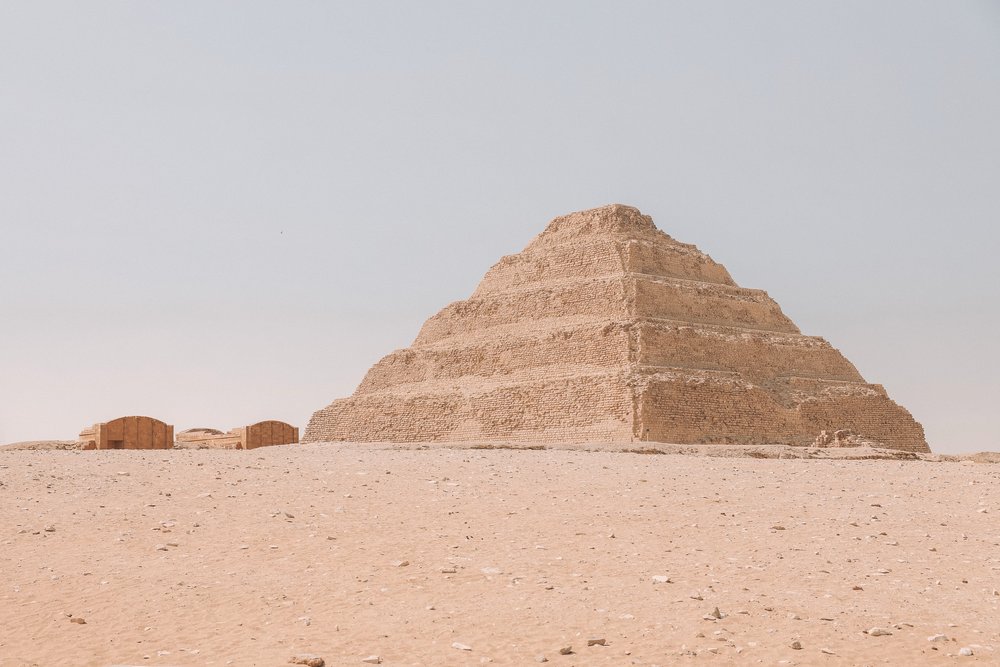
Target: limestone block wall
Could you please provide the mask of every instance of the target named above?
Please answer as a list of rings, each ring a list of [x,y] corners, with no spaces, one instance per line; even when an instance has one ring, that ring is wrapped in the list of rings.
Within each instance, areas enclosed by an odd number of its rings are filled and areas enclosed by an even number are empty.
[[[928,451],[922,428],[908,412],[871,385],[838,385],[793,407],[785,407],[764,389],[744,382],[736,375],[693,375],[658,373],[649,377],[639,390],[638,432],[643,440],[678,443],[726,443],[810,445],[821,430],[850,429],[866,438],[894,448],[909,451]]]
[[[579,369],[599,369],[622,366],[629,363],[632,346],[629,339],[633,336],[631,324],[623,322],[609,323],[602,320],[591,320],[585,323],[566,326],[537,327],[533,330],[487,339],[450,339],[447,344],[414,347],[393,352],[370,369],[358,389],[358,393],[368,393],[395,386],[441,379],[469,377],[490,377],[508,375],[526,368],[541,369],[570,361]]]
[[[624,378],[617,373],[579,374],[537,382],[501,386],[473,397],[470,403],[477,430],[464,439],[538,440],[542,442],[565,439],[569,437],[599,438],[620,442],[631,435],[633,404]]]
[[[630,240],[623,244],[622,253],[625,258],[625,270],[632,273],[693,280],[702,282],[736,286],[726,268],[692,246],[676,243],[666,244],[635,240]]]
[[[881,443],[896,449],[919,452],[929,452],[923,428],[906,409],[896,403],[883,393],[875,392],[865,395],[850,395],[827,392],[817,397],[808,399],[799,405],[798,411],[807,430],[818,432],[822,430],[850,430],[862,438]]]
[[[523,321],[531,328],[546,319],[578,315],[599,316],[609,320],[633,319],[640,314],[681,321],[719,325],[730,325],[799,334],[797,327],[781,312],[780,308],[765,292],[721,285],[661,278],[630,276],[570,280],[550,283],[546,286],[502,293],[492,293],[483,297],[452,303],[425,323],[415,341],[415,345],[426,345],[448,337]]]
[[[534,250],[530,248],[521,253],[504,257],[490,269],[473,294],[473,299],[538,285],[546,282],[577,278],[592,278],[623,274],[623,261],[620,244],[604,239],[559,248]]]
[[[362,394],[339,400],[314,415],[304,435],[304,440],[397,441],[477,441],[486,440],[551,442],[568,440],[617,442],[631,440],[633,401],[625,379],[618,372],[586,375],[578,374],[532,381],[525,376],[509,383],[462,383],[449,391],[445,384],[417,391],[381,392]]]
[[[634,312],[638,315],[696,323],[741,327],[799,334],[798,328],[781,311],[780,307],[764,291],[665,278],[635,277],[633,281],[635,286]]]
[[[859,382],[864,381],[854,366],[838,351],[821,338],[723,327],[654,321],[639,324],[639,363],[648,366],[726,371],[736,371],[745,378],[755,381],[763,381],[782,376],[800,376]]]
[[[585,240],[570,245],[529,247],[522,253],[506,256],[490,269],[473,294],[473,298],[480,298],[489,294],[506,292],[556,280],[576,278],[592,278],[626,273],[643,274],[735,286],[727,270],[693,246],[671,242],[665,244],[634,240],[617,241],[603,238],[598,240]]]
[[[789,422],[794,418],[766,393],[741,380],[737,373],[724,373],[658,372],[643,378],[637,389],[638,408],[636,433],[640,440],[688,444],[699,443],[788,444],[788,433],[794,430]]]
[[[416,442],[457,439],[458,428],[463,419],[464,397],[459,394],[398,395],[389,393],[357,395],[336,401],[313,414],[302,438],[306,441]]]
[[[621,277],[604,277],[592,279],[575,279],[565,282],[553,282],[546,286],[502,293],[452,303],[425,323],[415,341],[415,345],[425,345],[447,337],[486,329],[494,326],[522,322],[529,328],[539,322],[550,318],[581,315],[602,316],[610,320],[628,319],[631,305],[625,282]]]

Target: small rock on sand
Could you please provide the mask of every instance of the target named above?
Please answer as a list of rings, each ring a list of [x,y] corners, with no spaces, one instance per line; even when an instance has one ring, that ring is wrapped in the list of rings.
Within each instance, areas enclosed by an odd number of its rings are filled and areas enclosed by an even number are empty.
[[[656,575],[652,577],[653,584],[657,584],[668,583],[672,583],[670,577],[665,575]]]
[[[86,624],[86,620],[80,617],[73,617],[69,619],[71,623],[80,624]]]
[[[572,646],[566,645],[568,646],[564,646],[559,649],[559,653],[562,655],[568,655],[573,653]]]
[[[602,638],[589,638],[587,641],[587,646],[593,646],[597,645],[602,646],[607,646],[607,642],[605,638],[601,637]]]
[[[454,642],[451,646],[457,650],[468,651],[472,651],[472,647],[468,645],[458,642]]]
[[[892,632],[887,629],[879,627],[873,627],[868,630],[867,633],[870,636],[885,636],[892,635]]]
[[[966,657],[974,655],[974,651],[969,647],[964,647],[959,650],[958,654],[961,656],[966,656]]]
[[[362,662],[368,664],[381,664],[382,660],[380,656],[376,655],[372,655],[363,659]]]
[[[289,659],[289,664],[304,665],[307,667],[325,667],[325,660],[320,656],[313,654],[299,654]]]

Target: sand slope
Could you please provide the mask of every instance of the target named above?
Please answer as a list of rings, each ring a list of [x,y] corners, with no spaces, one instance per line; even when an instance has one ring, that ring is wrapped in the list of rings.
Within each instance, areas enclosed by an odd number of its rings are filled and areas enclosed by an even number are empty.
[[[1000,522],[1000,467],[994,464],[871,461],[735,459],[577,451],[413,450],[318,444],[247,451],[0,451],[0,665],[282,665],[295,653],[318,653],[331,665],[357,665],[374,653],[387,665],[532,664],[542,654],[554,665],[671,665],[680,661],[776,664],[951,664],[962,646],[975,652],[962,662],[1000,662]],[[607,646],[587,646],[587,638],[605,639]],[[863,634],[875,626],[893,634]],[[718,607],[722,619],[704,619]],[[950,640],[929,642],[939,632]]]

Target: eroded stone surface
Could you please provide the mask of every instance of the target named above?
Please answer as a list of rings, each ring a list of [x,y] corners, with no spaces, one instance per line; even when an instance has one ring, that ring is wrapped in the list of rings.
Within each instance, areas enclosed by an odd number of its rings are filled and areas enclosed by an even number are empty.
[[[330,441],[641,442],[811,445],[821,431],[849,431],[860,440],[908,451],[929,452],[922,427],[878,385],[867,383],[852,364],[822,338],[803,335],[766,292],[738,287],[724,268],[694,246],[674,241],[634,207],[612,205],[557,218],[520,253],[503,258],[488,272],[470,299],[449,305],[426,322],[412,346],[389,354],[370,370],[354,394],[314,413],[302,440]]]

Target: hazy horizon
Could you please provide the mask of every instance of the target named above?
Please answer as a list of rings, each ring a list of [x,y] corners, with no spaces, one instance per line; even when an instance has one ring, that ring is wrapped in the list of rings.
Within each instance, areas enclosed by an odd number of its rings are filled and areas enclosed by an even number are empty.
[[[520,251],[554,216],[609,203],[636,205],[672,237],[708,252],[743,286],[766,290],[805,334],[822,336],[922,423],[935,453],[1000,450],[994,422],[1000,390],[1000,357],[993,338],[1000,323],[1000,186],[1000,4],[935,2],[850,2],[384,3],[8,3],[0,7],[0,237],[5,251],[0,270],[0,442],[74,438],[84,426],[129,414],[146,414],[184,428],[227,428],[278,418],[303,428],[312,412],[353,391],[370,365],[392,350],[408,346],[425,320],[450,302],[465,298],[500,256]]]

